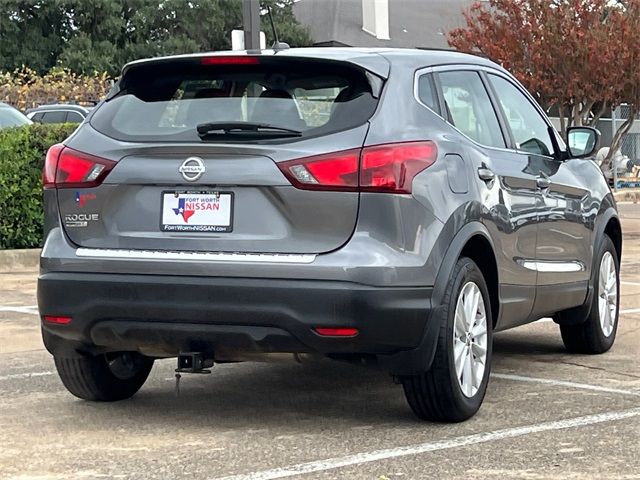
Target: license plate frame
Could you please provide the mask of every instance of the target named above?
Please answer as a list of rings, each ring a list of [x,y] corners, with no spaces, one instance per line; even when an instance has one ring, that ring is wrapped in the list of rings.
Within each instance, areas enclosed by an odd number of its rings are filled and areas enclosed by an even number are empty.
[[[162,190],[160,204],[160,230],[164,232],[179,233],[231,233],[233,229],[235,197],[234,192],[228,191],[206,190]],[[186,197],[182,207],[186,206],[189,195],[194,200],[202,200],[198,202],[192,201],[191,203],[210,204],[226,205],[210,212],[208,209],[196,210],[185,218],[185,214],[176,211],[180,206],[180,199]],[[188,223],[192,219],[202,222],[208,213],[212,216],[220,212],[220,208],[224,208],[221,214],[223,221],[211,221],[211,223]],[[166,203],[168,198],[173,200],[172,204],[167,207]],[[211,201],[212,198],[217,198],[217,202]]]

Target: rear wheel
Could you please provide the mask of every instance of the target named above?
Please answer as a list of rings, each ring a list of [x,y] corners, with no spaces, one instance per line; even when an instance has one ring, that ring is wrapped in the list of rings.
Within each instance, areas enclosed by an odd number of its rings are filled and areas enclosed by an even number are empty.
[[[97,401],[115,401],[130,398],[142,387],[150,372],[154,360],[135,352],[117,352],[101,355],[69,358],[61,357],[54,357],[56,368],[63,383],[70,393],[82,399]]]
[[[614,342],[617,330],[619,305],[619,267],[617,255],[613,243],[609,237],[605,236],[598,250],[594,283],[594,293],[589,311],[586,320],[576,324],[561,324],[560,328],[563,342],[568,351],[573,353],[594,354],[604,353],[610,349]]]
[[[447,286],[444,299],[444,307],[432,320],[441,324],[435,356],[430,370],[420,375],[404,376],[400,378],[409,404],[416,415],[421,419],[435,421],[458,422],[468,419],[478,411],[484,398],[489,378],[492,350],[492,320],[488,290],[483,276],[477,265],[470,258],[461,258],[457,263]]]

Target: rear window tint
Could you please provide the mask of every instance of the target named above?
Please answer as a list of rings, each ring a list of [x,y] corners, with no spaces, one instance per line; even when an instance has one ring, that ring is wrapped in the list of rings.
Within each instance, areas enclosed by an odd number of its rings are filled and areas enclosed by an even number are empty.
[[[366,122],[374,112],[377,103],[365,74],[357,68],[335,62],[301,61],[286,59],[253,65],[201,65],[190,58],[189,63],[181,62],[134,66],[120,82],[118,93],[108,100],[96,111],[91,120],[92,126],[101,132],[116,139],[131,141],[200,141],[196,129],[199,124],[214,122],[240,122],[261,123],[301,131],[304,137],[321,135],[355,127]]]
[[[440,114],[440,110],[439,106],[436,92],[431,74],[425,74],[420,77],[418,83],[418,92],[419,98],[422,103],[427,106],[436,113]]]
[[[66,119],[66,111],[48,111],[43,114],[42,121],[44,123],[64,123]]]
[[[0,128],[19,126],[32,122],[25,116],[17,110],[7,107],[0,107]]]
[[[81,123],[84,119],[84,118],[80,113],[76,112],[70,112],[72,111],[68,112],[67,113],[66,121],[70,123]]]

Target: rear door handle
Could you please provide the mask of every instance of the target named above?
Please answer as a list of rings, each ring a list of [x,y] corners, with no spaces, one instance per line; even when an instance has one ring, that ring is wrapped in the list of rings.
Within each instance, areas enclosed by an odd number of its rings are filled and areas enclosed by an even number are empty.
[[[538,188],[542,189],[546,189],[550,187],[552,182],[549,178],[543,175],[542,175],[536,178],[536,184]]]
[[[495,174],[489,169],[485,167],[480,167],[478,170],[478,175],[480,179],[487,182],[491,181],[495,178]]]

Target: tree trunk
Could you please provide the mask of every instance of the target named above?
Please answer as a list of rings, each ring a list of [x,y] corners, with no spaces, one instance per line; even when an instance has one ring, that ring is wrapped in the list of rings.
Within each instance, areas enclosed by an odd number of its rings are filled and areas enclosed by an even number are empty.
[[[597,123],[605,112],[607,108],[607,103],[603,102],[600,108],[596,114],[594,116],[590,123],[590,126],[596,127]]]
[[[560,123],[561,137],[566,140],[567,135],[567,131],[566,133],[567,128],[565,120],[565,107],[563,99],[561,99],[559,105],[559,117]]]
[[[589,119],[589,115],[595,103],[596,102],[593,101],[589,102],[583,102],[580,114],[581,121],[581,125],[590,125]]]
[[[573,104],[572,109],[573,125],[576,126],[580,126],[582,125],[581,121],[580,108],[580,102],[576,99],[575,98]]]

